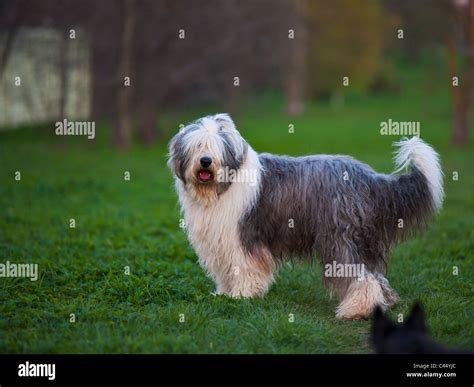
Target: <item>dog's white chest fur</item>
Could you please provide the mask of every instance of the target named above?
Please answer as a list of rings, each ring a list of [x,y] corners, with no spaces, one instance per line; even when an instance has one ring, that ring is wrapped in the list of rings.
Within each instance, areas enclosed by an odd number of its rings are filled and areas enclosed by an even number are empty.
[[[177,179],[177,188],[184,216],[188,236],[199,257],[199,262],[213,278],[215,272],[224,272],[228,273],[238,267],[243,268],[247,263],[243,260],[243,253],[239,238],[239,222],[241,218],[254,204],[258,196],[260,184],[260,174],[258,173],[256,182],[237,182],[232,184],[228,190],[223,193],[219,199],[207,205],[198,202],[192,199],[186,191],[182,182]],[[258,156],[251,148],[246,161],[241,168],[260,172],[261,166],[258,160]]]

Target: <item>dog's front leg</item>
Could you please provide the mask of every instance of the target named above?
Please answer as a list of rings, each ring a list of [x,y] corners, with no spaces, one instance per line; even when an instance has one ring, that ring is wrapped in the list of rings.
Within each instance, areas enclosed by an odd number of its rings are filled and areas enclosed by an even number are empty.
[[[248,268],[243,269],[238,266],[233,266],[231,269],[214,273],[213,278],[216,285],[216,295],[226,295],[235,298],[248,298],[261,297],[268,291],[269,287],[273,280],[273,275],[270,273],[263,273],[258,270],[252,270]]]
[[[230,261],[227,257],[221,257],[221,259],[217,259],[214,254],[201,254],[199,261],[201,266],[206,272],[209,278],[215,283],[216,289],[213,295],[226,295],[230,296],[232,291],[232,281],[234,273],[234,269]]]
[[[265,295],[274,279],[275,264],[273,258],[267,248],[260,246],[252,249],[247,253],[238,254],[232,257],[233,265],[226,280],[229,290],[227,294],[235,298],[244,298],[261,297]]]
[[[220,294],[230,296],[234,298],[247,298],[260,297],[265,295],[274,279],[274,275],[275,265],[273,259],[267,249],[260,248],[258,249],[253,249],[251,254],[245,254],[240,252],[235,254],[221,256],[219,260],[211,259],[201,261],[211,276],[216,285],[216,294]]]
[[[237,267],[231,278],[229,278],[230,291],[227,294],[234,298],[251,298],[264,296],[267,292],[274,278],[272,271],[264,271],[257,267],[251,267],[239,268]]]
[[[214,292],[218,295],[230,295],[231,291],[230,281],[229,280],[228,275],[222,274],[217,274],[214,276],[214,280],[216,287],[216,292]]]

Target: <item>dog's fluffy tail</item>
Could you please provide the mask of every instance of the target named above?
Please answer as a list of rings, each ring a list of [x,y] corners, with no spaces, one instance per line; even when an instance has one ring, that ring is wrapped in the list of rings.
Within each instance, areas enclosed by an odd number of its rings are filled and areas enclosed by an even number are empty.
[[[416,136],[410,139],[404,139],[394,144],[398,148],[395,155],[396,170],[388,181],[389,188],[385,195],[380,195],[382,205],[385,209],[386,216],[379,220],[379,226],[385,229],[387,243],[391,245],[394,241],[393,236],[400,240],[406,239],[425,227],[430,219],[441,209],[444,196],[443,185],[443,174],[440,166],[438,154],[427,144]],[[397,229],[397,233],[393,233],[393,223]],[[394,175],[402,171],[406,173]]]
[[[418,170],[424,178],[428,187],[430,195],[431,205],[434,212],[438,212],[442,207],[444,197],[443,182],[443,173],[440,164],[439,156],[433,148],[418,137],[414,137],[410,139],[404,139],[393,144],[400,149],[398,149],[395,157],[396,169],[395,173],[405,170],[410,167],[412,168],[411,176],[416,177]]]

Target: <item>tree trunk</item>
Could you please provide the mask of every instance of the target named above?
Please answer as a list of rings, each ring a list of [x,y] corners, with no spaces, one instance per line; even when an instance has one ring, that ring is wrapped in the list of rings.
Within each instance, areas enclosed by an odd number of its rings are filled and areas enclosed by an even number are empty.
[[[286,110],[289,115],[294,116],[303,113],[305,107],[304,103],[305,95],[305,89],[304,85],[306,77],[306,33],[304,17],[304,0],[296,0],[293,7],[293,22],[291,27],[294,31],[294,39],[290,39],[289,62],[287,71],[286,88]]]
[[[469,140],[470,108],[472,101],[472,96],[474,89],[474,0],[470,0],[467,6],[467,11],[466,34],[467,38],[466,49],[466,64],[463,76],[458,73],[459,67],[456,58],[457,54],[456,49],[455,37],[451,36],[448,42],[448,64],[451,77],[456,76],[459,78],[459,87],[452,86],[453,108],[453,123],[454,125],[452,139],[453,144],[457,146],[463,146],[467,144]]]
[[[65,29],[60,29],[61,35],[59,46],[59,71],[60,83],[59,106],[59,115],[58,119],[62,120],[66,118],[66,109],[68,93],[68,59],[69,39],[67,38]]]
[[[119,67],[119,80],[120,82],[117,96],[118,112],[116,119],[112,140],[113,144],[122,150],[127,150],[130,146],[132,122],[131,107],[131,92],[130,88],[134,80],[130,80],[130,86],[126,86],[124,81],[125,77],[131,77],[133,48],[133,34],[135,22],[135,5],[133,0],[124,0],[124,18],[121,42],[121,49]]]
[[[68,81],[69,77],[68,68],[69,44],[69,38],[65,35],[67,35],[65,28],[60,28],[60,34],[61,34],[59,43],[58,48],[59,54],[58,52],[59,60],[58,66],[59,74],[59,98],[58,121],[61,121],[67,118],[66,115],[67,114],[66,110],[68,98]],[[67,148],[67,143],[66,136],[60,136],[59,145],[62,148]]]

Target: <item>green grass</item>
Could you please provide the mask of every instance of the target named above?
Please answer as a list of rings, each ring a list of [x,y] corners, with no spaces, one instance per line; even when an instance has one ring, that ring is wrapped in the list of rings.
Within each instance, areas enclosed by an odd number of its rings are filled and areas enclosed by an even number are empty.
[[[330,298],[321,281],[321,269],[316,265],[285,266],[268,295],[264,299],[238,300],[211,296],[214,286],[197,264],[196,256],[179,225],[179,211],[170,173],[167,169],[165,143],[147,150],[136,145],[127,155],[110,149],[106,145],[107,129],[101,126],[94,144],[83,138],[67,139],[67,147],[62,147],[50,128],[28,128],[0,133],[0,261],[39,263],[40,278],[35,282],[22,278],[0,278],[0,353],[371,353],[368,339],[369,322],[337,321],[333,315],[338,300]],[[399,138],[379,135],[380,120],[421,121],[421,135],[441,153],[447,195],[443,211],[425,234],[398,247],[392,256],[388,278],[403,300],[391,312],[393,317],[407,312],[415,300],[422,300],[426,307],[431,334],[445,343],[474,348],[474,216],[474,155],[472,143],[464,150],[450,148],[451,116],[449,90],[440,84],[427,85],[426,69],[405,69],[401,77],[402,87],[399,95],[348,95],[344,107],[335,110],[325,102],[312,102],[304,115],[293,120],[285,116],[281,96],[269,94],[256,97],[234,117],[243,134],[256,150],[297,155],[316,153],[347,153],[368,163],[380,172],[392,172],[392,142]],[[191,109],[184,114],[168,113],[162,123],[169,128],[215,110],[200,107]],[[22,181],[14,181],[14,171],[22,171]],[[124,171],[131,171],[131,182],[123,181]],[[288,134],[288,123],[295,124],[295,134]],[[452,181],[452,171],[459,171],[459,181]],[[76,219],[76,229],[69,228],[69,218]],[[459,276],[452,275],[453,266],[459,267]],[[124,266],[130,266],[131,275],[124,275]],[[70,323],[70,313],[76,314],[76,323]],[[294,314],[294,323],[289,323],[289,314]]]

